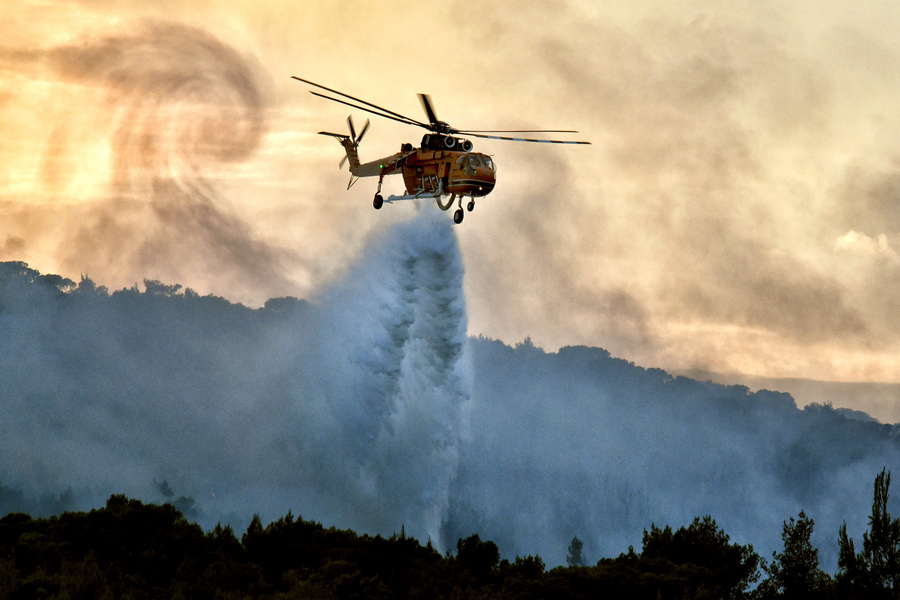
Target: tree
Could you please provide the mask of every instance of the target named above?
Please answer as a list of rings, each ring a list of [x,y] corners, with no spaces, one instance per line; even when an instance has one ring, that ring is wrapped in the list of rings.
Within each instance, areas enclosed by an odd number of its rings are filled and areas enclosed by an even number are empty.
[[[818,551],[810,541],[815,522],[801,510],[796,521],[793,517],[784,522],[782,537],[784,544],[784,551],[780,553],[773,552],[773,559],[771,563],[762,567],[768,576],[757,589],[756,598],[773,598],[782,597],[801,600],[820,597],[829,587],[830,577],[819,568]]]
[[[669,572],[673,579],[684,579],[688,586],[700,584],[706,589],[705,593],[714,597],[729,598],[739,598],[758,577],[757,570],[760,558],[751,545],[741,545],[730,542],[730,537],[719,528],[712,516],[696,517],[688,527],[681,527],[675,532],[667,525],[663,530],[651,524],[651,532],[644,531],[641,561],[644,565],[655,564],[654,570],[659,573]],[[685,595],[687,591],[683,590],[678,597]],[[701,593],[695,589],[695,595]]]
[[[156,296],[170,297],[178,295],[177,292],[182,288],[181,284],[165,284],[158,280],[152,280],[144,278],[145,293],[149,295]]]
[[[856,553],[853,540],[847,534],[845,521],[839,531],[839,565],[838,580],[840,587],[852,593],[871,598],[875,597],[900,598],[900,519],[892,519],[887,510],[891,474],[884,469],[875,479],[872,514],[869,519],[869,531],[863,533],[862,552]]]
[[[585,565],[582,553],[583,547],[583,543],[576,535],[573,539],[568,548],[568,553],[566,558],[567,564],[571,567],[579,567]]]
[[[535,579],[543,575],[546,567],[540,556],[536,555],[528,555],[524,557],[516,556],[515,561],[512,566],[513,571],[525,577]]]
[[[492,574],[497,569],[500,560],[499,549],[493,541],[481,541],[477,533],[465,539],[460,538],[457,543],[457,561],[474,576],[477,580],[482,581]]]

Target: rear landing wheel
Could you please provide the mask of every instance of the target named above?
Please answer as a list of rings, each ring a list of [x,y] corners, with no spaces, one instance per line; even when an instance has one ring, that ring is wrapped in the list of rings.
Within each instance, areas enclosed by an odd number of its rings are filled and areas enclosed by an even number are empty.
[[[373,201],[373,205],[375,209],[379,209],[382,208],[383,204],[383,199],[382,195],[378,194],[376,194]]]
[[[472,212],[474,210],[475,206],[474,200],[470,200],[470,201],[467,206],[467,210],[470,212]]]
[[[460,224],[463,220],[464,216],[464,213],[462,209],[459,209],[455,211],[454,216],[454,221],[456,224]]]

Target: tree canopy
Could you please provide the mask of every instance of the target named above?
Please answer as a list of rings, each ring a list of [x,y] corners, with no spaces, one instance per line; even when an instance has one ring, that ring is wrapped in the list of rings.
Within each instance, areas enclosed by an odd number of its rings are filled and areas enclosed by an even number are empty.
[[[570,566],[547,570],[541,557],[533,555],[502,561],[496,544],[475,534],[457,540],[455,553],[442,554],[402,532],[389,538],[358,534],[287,515],[265,525],[256,515],[239,538],[227,524],[205,532],[171,504],[151,505],[120,495],[110,496],[104,508],[37,519],[22,513],[11,513],[0,519],[0,598],[14,600],[38,598],[227,599],[382,599],[555,598],[577,600],[591,598],[642,600],[721,598],[729,599],[896,598],[899,523],[886,512],[890,475],[885,469],[877,477],[869,532],[863,534],[863,550],[857,553],[844,525],[840,531],[841,559],[837,582],[819,568],[817,550],[810,541],[815,522],[802,511],[782,524],[783,551],[773,553],[771,563],[763,562],[752,546],[733,542],[711,516],[700,517],[677,529],[652,525],[644,531],[640,553],[631,548],[616,558],[603,558],[595,565],[573,565],[583,547],[576,536],[568,548]],[[753,590],[761,570],[767,577]]]
[[[825,597],[830,589],[831,578],[819,568],[818,550],[810,542],[815,522],[801,510],[796,521],[793,517],[784,522],[782,537],[784,544],[783,552],[774,552],[772,562],[762,567],[768,576],[760,585],[757,591],[757,597],[761,600],[783,597],[801,600]]]
[[[900,598],[900,519],[892,518],[887,509],[890,481],[890,473],[883,469],[875,479],[872,511],[869,521],[869,530],[863,533],[862,549],[857,554],[853,539],[848,536],[846,522],[842,524],[839,533],[839,570],[837,578],[840,589],[847,591],[851,597],[870,598]]]

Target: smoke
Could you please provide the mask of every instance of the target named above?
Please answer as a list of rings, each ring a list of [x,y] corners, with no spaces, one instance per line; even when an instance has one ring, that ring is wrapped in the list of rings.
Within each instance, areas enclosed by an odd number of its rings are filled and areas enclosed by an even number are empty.
[[[370,533],[407,532],[442,549],[473,533],[496,541],[505,557],[538,553],[550,564],[561,564],[573,535],[583,540],[588,561],[625,552],[651,523],[679,526],[708,513],[739,543],[752,543],[763,556],[780,547],[781,522],[803,510],[816,521],[815,542],[828,569],[836,568],[836,532],[843,521],[856,533],[865,529],[874,475],[883,467],[898,470],[897,426],[882,425],[867,416],[816,404],[801,411],[787,394],[701,382],[634,365],[597,348],[567,348],[548,354],[527,341],[513,348],[485,338],[467,338],[462,265],[453,225],[431,206],[413,219],[366,243],[362,259],[310,302],[280,297],[255,310],[156,281],[111,293],[85,278],[79,283],[13,263],[0,263],[0,511],[18,510],[45,514],[100,505],[110,493],[125,493],[148,501],[171,502],[208,527],[221,520],[242,528],[254,512],[269,520],[291,511],[306,518]]]
[[[799,410],[786,395],[695,382],[614,359],[600,349],[568,348],[548,354],[526,342],[514,348],[485,339],[467,340],[460,251],[449,221],[429,211],[365,244],[361,261],[309,302],[279,297],[258,311],[155,280],[214,283],[233,300],[251,288],[269,296],[283,292],[298,258],[261,240],[229,206],[221,181],[257,151],[268,126],[268,77],[254,59],[195,27],[157,21],[131,24],[49,50],[5,53],[2,60],[47,69],[91,119],[74,110],[52,112],[39,171],[49,193],[66,192],[82,162],[73,158],[90,140],[101,139],[110,183],[71,210],[49,204],[19,211],[0,239],[0,252],[21,254],[45,239],[67,271],[90,273],[106,284],[142,273],[146,285],[114,292],[6,263],[0,282],[0,510],[52,511],[100,505],[111,492],[162,501],[181,496],[207,527],[220,519],[241,527],[255,511],[268,520],[286,512],[371,533],[407,532],[444,548],[472,532],[497,541],[505,556],[540,553],[549,564],[561,563],[572,536],[583,538],[588,561],[625,551],[651,522],[676,526],[708,512],[736,539],[767,554],[780,545],[781,522],[803,509],[816,520],[817,543],[833,568],[837,527],[845,518],[852,533],[864,529],[874,473],[897,467],[896,429],[822,406]],[[571,46],[546,36],[548,18],[520,19],[517,31],[504,13],[477,44],[483,60],[494,61],[485,98],[508,72],[508,114],[518,114],[515,98],[568,113],[559,126],[586,126],[602,154],[574,160],[525,148],[508,150],[503,188],[527,193],[494,192],[476,213],[484,228],[463,228],[472,295],[486,307],[475,330],[516,338],[522,327],[570,330],[576,339],[603,339],[628,356],[665,345],[666,322],[734,327],[743,358],[752,357],[743,327],[798,343],[805,358],[833,338],[854,346],[889,346],[896,327],[897,240],[890,200],[896,196],[896,169],[860,167],[840,193],[841,229],[802,216],[822,213],[820,194],[799,184],[815,167],[780,185],[787,140],[805,147],[827,133],[829,86],[812,63],[789,53],[778,37],[739,24],[650,22],[630,31],[553,10]],[[681,363],[717,352],[706,343],[670,344]],[[584,194],[581,178],[597,182],[601,191]],[[0,107],[10,107],[19,96],[3,91]],[[862,198],[865,215],[843,209]],[[823,248],[846,259],[821,261]]]
[[[448,522],[448,539],[474,532],[497,542],[505,556],[537,552],[550,564],[562,564],[569,541],[577,534],[590,561],[617,554],[640,544],[640,533],[652,524],[679,526],[708,513],[737,541],[753,544],[764,557],[781,548],[781,523],[804,509],[816,522],[814,542],[827,569],[836,569],[838,528],[845,519],[850,531],[863,531],[871,504],[872,480],[881,467],[897,468],[900,450],[896,442],[897,427],[879,424],[865,415],[842,412],[820,404],[799,411],[790,395],[675,377],[656,369],[645,370],[596,348],[570,347],[549,355],[527,342],[513,348],[487,339],[469,341],[474,381],[470,441],[465,445],[453,491],[454,504]]]
[[[572,2],[552,8],[526,1],[512,18],[504,9],[486,9],[469,30],[492,75],[471,92],[479,98],[504,88],[503,114],[567,123],[595,145],[529,160],[529,148],[505,148],[497,159],[503,180],[489,200],[502,200],[503,214],[493,226],[515,231],[507,240],[486,234],[465,241],[464,254],[512,256],[522,260],[469,266],[470,318],[475,330],[509,341],[529,336],[551,349],[571,343],[598,344],[646,363],[813,378],[894,380],[897,264],[834,244],[853,229],[893,252],[897,247],[895,137],[889,97],[896,93],[883,73],[897,68],[894,47],[879,47],[877,34],[841,19],[832,31],[827,20],[794,22],[783,8],[722,9],[705,6],[598,8]],[[605,298],[629,297],[628,313]],[[825,358],[855,351],[850,360]],[[465,11],[454,11],[463,27]],[[487,307],[505,306],[501,315]]]
[[[284,294],[292,288],[286,266],[303,266],[294,253],[262,241],[230,205],[221,183],[231,177],[228,169],[252,157],[266,134],[270,76],[253,57],[241,53],[204,30],[171,21],[138,21],[83,37],[76,42],[44,50],[6,51],[1,55],[24,73],[38,73],[42,67],[58,92],[79,106],[49,113],[49,129],[38,178],[49,202],[33,208],[42,212],[40,231],[31,226],[26,237],[33,246],[49,228],[55,235],[56,248],[50,251],[62,272],[101,274],[105,279],[126,282],[136,272],[163,279],[183,279],[193,273],[207,273],[209,287],[264,289],[268,295]],[[94,182],[88,197],[73,207],[63,209],[66,202],[71,203],[81,180]],[[61,219],[59,231],[47,227],[52,218]]]
[[[207,520],[245,521],[252,510],[272,519],[291,509],[313,518],[365,531],[391,534],[404,526],[409,534],[440,544],[470,389],[465,358],[466,324],[461,261],[450,221],[432,209],[369,244],[366,258],[312,304],[283,298],[257,311],[148,279],[145,292],[124,289],[111,295],[84,279],[80,284],[55,276],[43,276],[19,263],[4,263],[0,278],[0,404],[5,415],[0,424],[0,484],[34,499],[72,489],[69,497],[91,506],[116,491],[165,502],[174,493],[194,498]],[[160,498],[160,481],[170,493]],[[0,512],[17,509],[7,503]]]

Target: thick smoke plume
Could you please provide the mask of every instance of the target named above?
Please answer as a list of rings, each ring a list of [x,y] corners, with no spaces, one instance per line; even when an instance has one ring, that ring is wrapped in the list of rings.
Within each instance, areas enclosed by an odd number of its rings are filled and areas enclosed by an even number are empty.
[[[390,533],[405,527],[408,533],[438,543],[449,502],[449,485],[456,472],[463,409],[470,394],[464,359],[466,328],[461,259],[449,221],[428,212],[370,245],[370,256],[312,305],[283,298],[258,311],[149,280],[144,293],[126,289],[110,295],[84,279],[79,285],[56,276],[41,276],[20,263],[5,263],[0,279],[0,403],[6,416],[0,423],[0,483],[31,498],[70,488],[81,502],[93,503],[118,490],[143,497],[160,495],[156,481],[195,498],[209,518],[246,518],[251,510],[272,518],[291,508],[307,516],[367,531]]]
[[[864,414],[814,404],[801,411],[788,394],[674,377],[659,369],[644,369],[597,348],[569,347],[548,355],[527,342],[514,349],[495,341],[480,339],[469,341],[474,377],[470,441],[464,446],[453,494],[454,503],[449,520],[451,539],[476,531],[498,542],[503,552],[512,555],[537,551],[551,563],[563,563],[568,542],[577,534],[589,557],[614,556],[640,543],[640,532],[651,524],[688,525],[694,517],[709,514],[737,541],[754,544],[765,557],[781,547],[781,523],[802,510],[816,520],[815,540],[827,568],[836,569],[838,527],[846,519],[849,531],[864,531],[871,506],[872,481],[883,466],[896,470],[900,464],[899,428],[878,423]]]
[[[156,281],[111,293],[85,278],[79,283],[37,272],[20,263],[1,263],[0,274],[0,511],[48,512],[99,505],[111,492],[174,503],[209,527],[222,519],[241,529],[255,511],[268,520],[287,513],[372,533],[406,532],[443,549],[473,533],[496,541],[505,557],[538,553],[550,564],[563,563],[567,544],[578,535],[589,561],[626,551],[652,523],[679,526],[708,513],[739,543],[753,543],[763,556],[780,547],[781,523],[803,510],[816,521],[815,541],[828,568],[835,569],[837,528],[846,520],[850,532],[863,532],[870,509],[873,477],[883,468],[899,471],[898,426],[880,424],[865,415],[818,405],[799,410],[790,395],[700,382],[637,366],[596,348],[567,348],[549,354],[526,342],[514,348],[485,338],[467,339],[462,265],[452,224],[433,208],[368,243],[362,260],[310,302],[280,297],[255,310]]]

